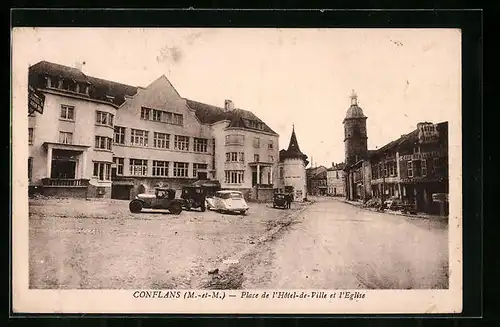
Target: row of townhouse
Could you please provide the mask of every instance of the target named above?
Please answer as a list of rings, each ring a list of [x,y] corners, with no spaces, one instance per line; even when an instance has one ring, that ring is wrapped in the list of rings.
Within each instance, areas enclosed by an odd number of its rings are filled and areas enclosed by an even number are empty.
[[[408,133],[376,150],[367,150],[367,143],[368,136],[366,123],[367,118],[358,104],[357,95],[353,90],[351,97],[351,103],[343,120],[344,128],[345,160],[345,191],[347,200],[367,201],[374,197],[384,201],[390,198],[396,198],[415,207],[417,211],[435,213],[442,213],[443,207],[449,192],[448,161],[448,121],[435,124],[430,122],[421,122],[417,124],[416,129]]]
[[[252,189],[260,185],[272,189],[276,186],[279,151],[278,147],[279,135],[250,111],[235,108],[231,100],[226,100],[222,108],[182,98],[164,75],[145,87],[135,87],[88,76],[79,69],[42,61],[29,68],[29,87],[43,97],[43,112],[29,111],[29,144],[28,177],[31,191],[35,189],[46,195],[101,197],[129,199],[140,193],[162,186],[178,189],[197,180],[217,180],[222,188],[237,189],[250,194]]]
[[[333,163],[331,167],[327,168],[323,166],[313,167],[307,169],[308,183],[307,181],[308,189],[308,193],[312,195],[345,196],[345,191],[344,164],[340,163],[337,164]]]
[[[434,200],[432,195],[449,194],[448,181],[448,122],[443,122],[436,124],[425,122],[418,124],[415,130],[376,150],[368,151],[367,156],[347,168],[346,186],[348,199],[365,201],[373,197],[385,200],[392,198],[401,199],[403,203],[414,205],[417,211],[432,213],[440,213],[441,208],[440,203]]]
[[[327,168],[321,165],[317,167],[311,167],[307,169],[307,184],[308,194],[313,195],[327,195]]]
[[[332,162],[332,166],[327,169],[327,195],[332,196],[345,196],[345,188],[344,167],[345,167],[344,163],[336,163],[338,164]]]

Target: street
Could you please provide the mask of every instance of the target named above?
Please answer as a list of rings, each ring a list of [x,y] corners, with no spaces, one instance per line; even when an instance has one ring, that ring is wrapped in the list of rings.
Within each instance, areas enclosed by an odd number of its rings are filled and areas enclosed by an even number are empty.
[[[294,203],[291,210],[273,209],[270,204],[251,203],[248,216],[231,215],[209,212],[184,211],[178,216],[153,212],[131,214],[128,210],[128,201],[113,200],[101,201],[88,201],[75,199],[53,200],[30,200],[29,258],[30,288],[43,288],[129,289],[138,288],[168,289],[209,288],[324,288],[336,289],[371,288],[447,288],[448,224],[443,221],[404,217],[364,210],[331,198],[315,198],[315,203],[309,205]],[[211,272],[225,260],[236,257],[247,249],[251,250],[234,263],[237,279],[221,286],[207,281]],[[275,235],[262,241],[261,236],[274,230],[282,225]]]
[[[273,242],[266,244],[248,263],[247,278],[243,285],[244,289],[274,288],[283,289],[412,289],[447,288],[448,282],[448,222],[416,218],[411,218],[363,210],[331,198],[315,198],[316,203],[307,209],[299,218],[299,223],[293,225]]]

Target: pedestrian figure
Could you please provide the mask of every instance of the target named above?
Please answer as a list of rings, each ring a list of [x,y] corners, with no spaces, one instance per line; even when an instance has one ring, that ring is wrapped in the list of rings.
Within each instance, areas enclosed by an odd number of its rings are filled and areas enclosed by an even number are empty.
[[[290,209],[291,207],[291,195],[289,194],[287,194],[286,199],[286,205],[287,209]]]

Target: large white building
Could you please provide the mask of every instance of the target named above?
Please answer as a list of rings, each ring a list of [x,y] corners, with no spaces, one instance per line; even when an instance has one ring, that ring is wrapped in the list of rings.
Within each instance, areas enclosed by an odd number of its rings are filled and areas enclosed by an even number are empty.
[[[279,135],[250,111],[235,108],[231,100],[226,100],[222,108],[182,98],[164,75],[145,87],[135,87],[88,76],[79,69],[42,61],[29,68],[29,85],[44,97],[43,113],[31,112],[29,116],[29,152],[28,173],[31,190],[36,189],[46,195],[93,197],[107,197],[127,199],[160,185],[178,189],[197,180],[217,180],[225,188],[242,190],[250,197],[259,197],[259,190],[274,190],[277,184],[278,150]]]

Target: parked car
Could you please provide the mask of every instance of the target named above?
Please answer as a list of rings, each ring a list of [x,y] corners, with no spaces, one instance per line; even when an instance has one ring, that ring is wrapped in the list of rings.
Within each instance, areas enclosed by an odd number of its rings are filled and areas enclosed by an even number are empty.
[[[168,211],[173,214],[180,214],[182,211],[182,206],[184,201],[181,199],[176,199],[175,196],[176,191],[172,189],[162,188],[155,188],[155,194],[142,193],[136,196],[136,198],[131,201],[129,205],[129,210],[133,213],[137,213],[141,212],[143,208],[152,209],[163,209]]]
[[[289,199],[289,197],[291,201],[290,195],[285,193],[275,193],[273,199],[273,208],[278,208],[276,207],[283,208],[288,208],[287,204]]]
[[[390,198],[385,201],[384,202],[384,207],[387,209],[395,211],[397,210],[401,210],[401,208],[403,204],[402,200],[398,199],[400,198],[392,197],[394,198]]]
[[[222,189],[219,181],[217,180],[199,180],[195,182],[190,186],[197,186],[201,187],[205,190],[205,194],[206,198],[213,197],[216,192]]]
[[[416,214],[416,210],[413,204],[405,204],[402,199],[400,199],[396,197],[392,197],[385,201],[384,202],[384,208],[394,211],[400,211],[403,213]]]
[[[203,212],[206,210],[206,191],[203,187],[199,186],[184,186],[182,190],[181,198],[184,200],[183,207],[185,210],[198,209]]]
[[[212,202],[210,206],[212,210],[223,212],[230,212],[244,214],[248,211],[249,208],[244,198],[242,193],[238,191],[224,190],[222,191],[217,191],[213,197],[210,202]]]

